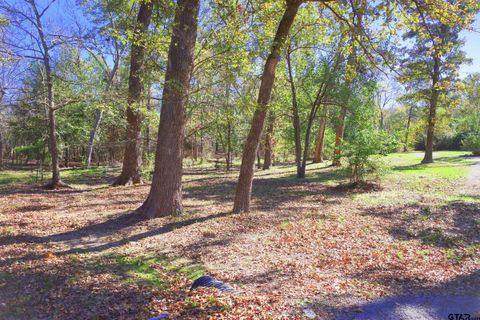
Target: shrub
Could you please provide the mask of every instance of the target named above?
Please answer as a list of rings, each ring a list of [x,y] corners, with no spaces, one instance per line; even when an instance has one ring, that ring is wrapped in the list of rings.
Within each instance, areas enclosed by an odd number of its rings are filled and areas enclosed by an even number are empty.
[[[352,183],[363,182],[370,176],[378,177],[384,173],[384,165],[380,156],[393,151],[399,146],[394,137],[388,135],[386,132],[373,129],[363,129],[354,134],[348,142],[346,140],[343,154],[347,161],[347,169]]]
[[[475,132],[467,135],[462,142],[462,146],[464,150],[471,151],[473,155],[478,156],[480,156],[480,132]]]

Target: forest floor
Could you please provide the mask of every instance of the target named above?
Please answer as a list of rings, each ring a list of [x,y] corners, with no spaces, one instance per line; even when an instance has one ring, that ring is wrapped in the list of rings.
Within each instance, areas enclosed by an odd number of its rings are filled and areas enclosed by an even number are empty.
[[[185,215],[147,220],[131,213],[144,200],[149,190],[149,185],[115,188],[107,186],[118,173],[117,169],[66,170],[61,173],[72,188],[48,192],[32,182],[32,171],[7,171],[0,173],[0,319],[145,319],[165,313],[172,319],[333,319],[345,312],[362,313],[365,304],[378,298],[412,294],[479,296],[480,283],[480,159],[465,156],[463,152],[436,152],[434,164],[420,166],[421,152],[389,155],[386,159],[387,171],[376,187],[351,189],[346,186],[345,171],[322,164],[309,164],[306,179],[296,179],[294,165],[277,166],[270,170],[256,172],[253,191],[253,206],[250,214],[231,214],[232,202],[237,172],[227,173],[209,168],[192,166],[185,169],[184,199]],[[192,280],[202,274],[209,274],[235,287],[239,295],[220,294],[213,289],[188,290]]]

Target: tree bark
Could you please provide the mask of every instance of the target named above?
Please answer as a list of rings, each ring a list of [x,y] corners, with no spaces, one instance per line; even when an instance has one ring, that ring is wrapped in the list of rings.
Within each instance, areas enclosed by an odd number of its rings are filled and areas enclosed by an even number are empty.
[[[335,146],[332,165],[335,166],[340,166],[341,164],[340,157],[341,159],[341,147],[343,139],[345,128],[346,108],[342,107],[341,113],[338,119],[338,122],[336,128]]]
[[[3,161],[4,153],[3,138],[1,130],[1,127],[0,129],[0,171],[3,170]],[[0,101],[1,103],[1,99]]]
[[[139,105],[142,100],[142,94],[144,89],[143,78],[146,49],[146,42],[144,38],[150,24],[154,4],[150,1],[145,1],[140,4],[139,12],[137,18],[137,25],[135,29],[131,48],[130,67],[127,106],[126,114],[127,120],[126,139],[122,170],[121,174],[113,184],[115,186],[137,184],[142,183],[141,169],[142,159],[142,148],[143,144],[141,131],[143,116]]]
[[[302,155],[301,136],[301,129],[299,116],[295,82],[294,82],[292,66],[291,61],[291,49],[289,46],[286,56],[288,72],[288,77],[290,85],[291,90],[292,106],[292,119],[294,131],[295,160],[296,165],[297,169],[297,177],[300,178],[302,177],[302,160],[301,153]]]
[[[310,147],[310,143],[311,129],[319,107],[323,102],[325,96],[329,85],[330,79],[328,79],[322,83],[318,91],[314,102],[311,107],[306,129],[305,134],[305,142],[303,152],[303,156],[300,169],[300,173],[296,175],[299,178],[304,178],[306,173],[306,164]]]
[[[298,0],[288,0],[285,11],[279,25],[271,48],[271,52],[266,61],[261,81],[258,99],[258,106],[255,111],[253,117],[250,130],[243,150],[242,161],[239,179],[237,184],[233,210],[235,213],[248,212],[250,208],[250,203],[253,178],[253,172],[256,153],[266,114],[270,100],[275,77],[276,67],[280,59],[281,51],[284,45],[290,29],[302,1]]]
[[[275,119],[274,115],[271,111],[270,114],[267,120],[268,124],[267,131],[265,136],[264,161],[262,169],[264,170],[268,170],[272,166],[273,150],[273,139],[274,129]]]
[[[227,143],[226,164],[226,171],[230,171],[231,170],[232,160],[231,140],[231,138],[232,125],[231,125],[230,121],[227,126]]]
[[[409,132],[411,121],[412,116],[413,106],[410,106],[408,114],[406,129],[405,137],[404,142],[404,146],[403,151],[406,152],[407,152],[408,148],[408,140]]]
[[[423,159],[421,163],[433,163],[433,144],[434,134],[436,119],[436,113],[438,98],[440,93],[437,87],[440,77],[440,58],[434,56],[434,66],[432,78],[432,91],[430,101],[428,121],[426,142],[425,149],[425,154]]]
[[[191,75],[193,67],[194,51],[197,33],[197,22],[200,0],[179,0],[177,4],[171,41],[169,49],[167,69],[165,77],[165,83],[162,98],[162,105],[157,144],[155,166],[151,190],[145,202],[137,211],[151,218],[154,217],[172,215],[183,211],[182,198],[182,186],[181,181],[183,168],[182,164],[185,123],[185,106],[187,101]]]
[[[261,157],[262,146],[260,142],[259,145],[257,149],[257,169],[261,169],[262,168]]]
[[[313,161],[315,163],[320,163],[324,161],[323,154],[324,144],[325,134],[327,119],[327,114],[328,110],[327,106],[323,106],[322,112],[320,116],[320,121],[315,150]]]
[[[2,128],[0,125],[0,171],[3,170],[3,166],[4,150],[3,141]],[[2,105],[4,93],[4,90],[1,86],[0,89],[0,108]]]
[[[86,166],[88,169],[91,165],[91,161],[92,159],[93,149],[94,143],[96,136],[101,120],[103,116],[103,110],[97,109],[95,113],[95,118],[93,126],[91,132],[90,130],[90,134],[89,141],[87,147]]]
[[[42,25],[41,16],[35,4],[34,0],[28,0],[31,6],[35,17],[36,26],[41,46],[43,50],[43,63],[45,71],[46,104],[49,130],[49,149],[52,160],[52,178],[50,183],[45,187],[54,189],[65,186],[60,179],[60,175],[59,158],[57,142],[56,121],[55,112],[54,93],[52,73],[49,52],[50,48],[46,40],[44,30]]]

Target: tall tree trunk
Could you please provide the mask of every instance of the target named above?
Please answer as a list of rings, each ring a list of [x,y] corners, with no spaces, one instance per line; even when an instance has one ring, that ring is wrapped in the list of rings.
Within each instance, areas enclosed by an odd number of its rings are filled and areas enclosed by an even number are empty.
[[[338,122],[336,126],[336,130],[335,145],[333,159],[332,165],[335,166],[340,166],[341,164],[341,147],[343,139],[345,127],[346,109],[345,107],[342,107],[340,116],[338,118]]]
[[[91,130],[87,147],[86,163],[85,164],[88,169],[91,165],[91,161],[92,159],[94,142],[97,134],[100,123],[103,116],[103,110],[99,109],[98,108],[95,112],[95,118],[93,126]]]
[[[2,132],[2,128],[0,125],[0,171],[3,170],[3,164],[4,152],[3,137]],[[1,86],[0,89],[0,108],[2,105],[4,93],[4,90]]]
[[[50,48],[46,40],[40,14],[34,0],[28,0],[35,16],[36,26],[43,51],[43,63],[45,71],[46,104],[49,130],[49,149],[52,161],[52,178],[50,183],[45,187],[53,189],[64,186],[63,182],[60,179],[59,154],[58,154],[56,125],[54,95],[52,72],[49,53]]]
[[[406,131],[404,141],[404,145],[403,152],[407,152],[408,148],[408,142],[409,132],[411,121],[412,116],[413,106],[410,106],[408,114],[406,129]]]
[[[299,175],[296,176],[299,178],[304,178],[306,173],[306,164],[310,147],[310,143],[311,129],[319,107],[323,102],[324,98],[326,94],[330,79],[328,79],[322,83],[318,91],[314,102],[311,107],[306,129],[305,134],[305,140],[303,152],[303,156]]]
[[[440,93],[437,87],[440,77],[440,63],[439,58],[435,56],[434,59],[434,67],[432,79],[432,91],[430,101],[428,121],[426,142],[425,149],[425,154],[422,163],[433,163],[433,144],[434,134],[436,119],[436,113],[438,98]]]
[[[227,126],[227,146],[226,165],[226,171],[230,171],[232,163],[232,159],[231,140],[231,136],[232,126],[230,122],[229,122]]]
[[[145,135],[145,142],[144,159],[146,160],[149,153],[150,153],[151,147],[150,128],[150,121],[146,120]],[[148,94],[146,101],[146,105],[147,109],[149,112],[153,110],[153,107],[151,101],[151,85],[148,85],[148,90],[147,94]]]
[[[70,154],[69,153],[69,147],[67,146],[66,145],[65,150],[64,167],[67,168],[69,167]]]
[[[56,122],[55,111],[53,103],[53,88],[48,88],[53,86],[48,84],[48,77],[47,75],[47,96],[48,106],[48,112],[49,134],[49,150],[51,155],[52,167],[52,178],[50,184],[47,185],[48,188],[55,189],[62,186],[64,185],[60,179],[60,174],[59,159],[57,143],[56,130]]]
[[[3,170],[3,163],[4,153],[3,138],[1,130],[1,127],[0,129],[0,170]],[[1,99],[0,101],[1,103]]]
[[[197,33],[197,22],[200,0],[179,0],[177,4],[171,41],[169,49],[167,69],[165,77],[165,83],[162,98],[162,105],[157,144],[155,166],[151,190],[145,202],[137,211],[149,217],[154,217],[172,215],[183,211],[182,198],[182,185],[181,181],[183,168],[182,163],[183,159],[185,120],[185,107],[190,86],[190,80],[193,67],[194,51]]]
[[[383,130],[384,128],[384,112],[382,108],[380,108],[380,129]]]
[[[259,143],[259,147],[257,149],[257,169],[261,169],[262,168],[261,159],[261,155],[262,147],[261,143]]]
[[[288,0],[285,11],[279,25],[271,48],[271,52],[268,57],[265,64],[260,86],[258,100],[258,106],[255,111],[253,117],[250,130],[243,150],[242,161],[238,183],[237,184],[233,210],[235,213],[248,212],[250,208],[250,203],[253,178],[253,172],[256,153],[266,114],[270,100],[275,76],[276,67],[280,59],[281,51],[284,45],[290,29],[302,1],[298,0]]]
[[[145,1],[140,4],[139,12],[137,18],[137,25],[135,29],[131,49],[130,66],[127,108],[126,112],[127,120],[126,139],[122,170],[121,174],[113,184],[114,186],[136,184],[142,183],[141,171],[143,142],[141,133],[143,116],[140,108],[140,104],[142,100],[143,86],[144,67],[146,48],[146,41],[145,36],[148,30],[153,10],[153,3],[150,1]]]
[[[273,150],[273,137],[274,131],[275,117],[274,115],[271,111],[267,119],[268,123],[266,134],[265,137],[265,141],[264,146],[265,144],[264,153],[264,161],[262,169],[264,170],[268,170],[272,166]]]
[[[287,60],[288,76],[289,81],[291,90],[292,108],[292,117],[294,132],[295,159],[297,170],[297,177],[302,178],[302,160],[301,155],[302,151],[301,140],[301,130],[296,92],[296,88],[294,80],[291,59],[291,50],[290,46],[287,50],[286,59]]]
[[[95,141],[101,121],[103,117],[103,110],[98,108],[95,112],[95,116],[94,123],[90,132],[89,140],[87,145],[86,160],[86,166],[88,169],[91,165],[92,157],[93,153],[93,149]],[[105,90],[107,93],[111,87],[117,71],[120,61],[120,57],[118,53],[112,69],[109,73]]]
[[[327,114],[328,110],[327,106],[323,106],[322,111],[320,118],[319,129],[317,134],[317,138],[314,156],[313,161],[315,163],[320,163],[324,161],[323,154],[324,144],[325,134],[327,119]]]

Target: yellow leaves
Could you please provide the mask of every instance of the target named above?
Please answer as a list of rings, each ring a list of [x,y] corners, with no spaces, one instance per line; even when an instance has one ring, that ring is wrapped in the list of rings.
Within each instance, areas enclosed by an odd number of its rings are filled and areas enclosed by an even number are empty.
[[[44,254],[43,258],[49,260],[55,259],[58,257],[55,254],[49,251],[50,252],[48,252],[45,254]]]

